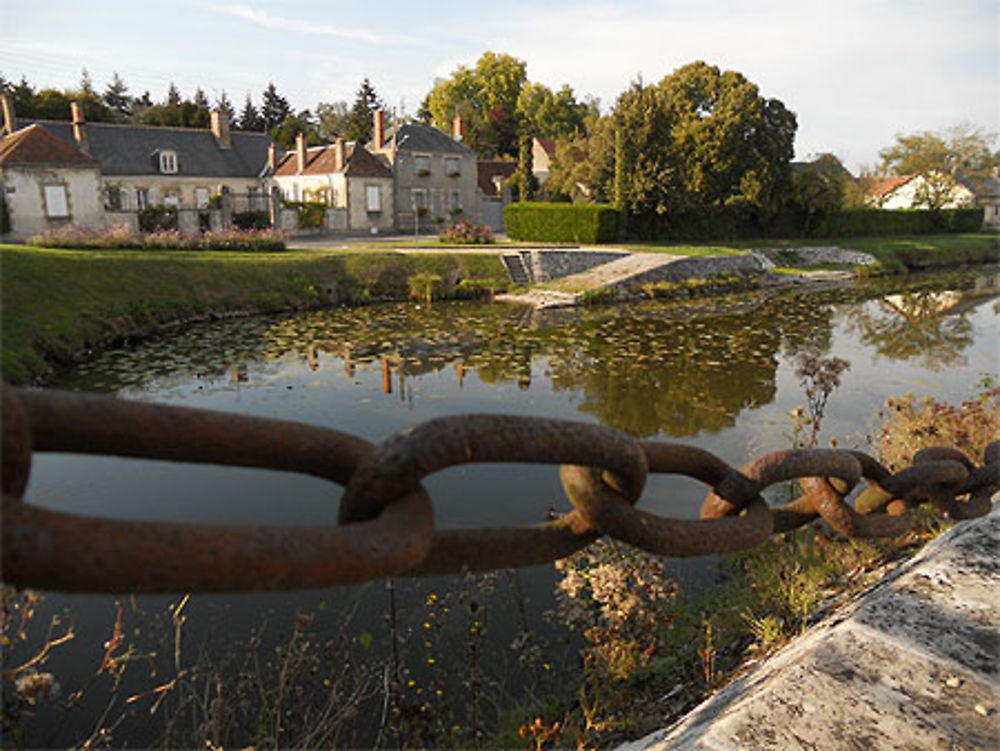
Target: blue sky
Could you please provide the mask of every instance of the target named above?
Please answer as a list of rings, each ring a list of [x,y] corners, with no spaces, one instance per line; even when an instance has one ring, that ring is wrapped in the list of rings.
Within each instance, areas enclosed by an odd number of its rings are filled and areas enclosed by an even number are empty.
[[[239,108],[247,90],[256,98],[271,79],[296,109],[314,108],[318,101],[352,100],[361,78],[367,74],[387,104],[413,113],[437,77],[445,77],[461,63],[471,65],[486,50],[509,53],[527,61],[529,78],[555,88],[569,83],[578,95],[594,94],[607,109],[635,76],[654,82],[683,64],[699,59],[746,74],[766,96],[779,98],[798,115],[797,158],[831,150],[851,169],[877,161],[879,149],[891,144],[896,133],[942,129],[963,122],[1000,132],[1000,4],[996,0],[884,1],[824,0],[693,3],[655,0],[508,2],[346,2],[242,0],[180,0],[134,3],[90,1],[4,0],[0,6],[0,72],[13,79],[24,75],[37,86],[75,87],[85,66],[100,90],[117,70],[135,95],[147,89],[159,100],[173,80],[187,96],[200,84],[211,97],[224,89]]]

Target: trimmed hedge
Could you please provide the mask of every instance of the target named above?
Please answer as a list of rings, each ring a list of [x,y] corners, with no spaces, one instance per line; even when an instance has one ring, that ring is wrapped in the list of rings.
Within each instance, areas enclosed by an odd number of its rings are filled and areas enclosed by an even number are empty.
[[[620,236],[621,217],[618,211],[611,206],[598,204],[573,204],[563,203],[524,202],[508,205],[504,210],[505,231],[509,238],[516,240],[597,244],[617,241]]]
[[[847,210],[819,219],[810,233],[810,237],[849,237],[887,235],[934,234],[945,232],[972,233],[981,231],[983,223],[983,209],[969,209],[945,210],[934,212],[926,210],[897,210],[859,209]]]

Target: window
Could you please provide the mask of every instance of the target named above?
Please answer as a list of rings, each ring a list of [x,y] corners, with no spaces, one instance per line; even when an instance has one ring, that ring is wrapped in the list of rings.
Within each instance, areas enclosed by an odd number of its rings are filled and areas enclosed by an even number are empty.
[[[426,176],[430,175],[430,155],[415,155],[414,159],[415,171],[416,175],[421,176]]]
[[[147,208],[149,203],[149,198],[148,189],[144,188],[136,188],[135,194],[136,202],[136,208],[139,210],[143,210]]]
[[[254,187],[248,187],[247,191],[248,207],[249,210],[256,210],[258,207],[258,189]]]
[[[366,188],[366,210],[369,212],[380,212],[381,208],[380,193],[379,186],[375,185],[368,185]]]
[[[163,200],[163,204],[168,207],[175,208],[179,207],[179,197],[175,194],[166,194]]]
[[[462,209],[461,193],[458,191],[451,191],[449,195],[449,211],[452,213],[460,213]]]
[[[209,203],[209,189],[205,188],[195,188],[195,201],[197,209],[204,209],[208,207]]]
[[[53,218],[70,217],[68,206],[66,185],[51,185],[44,187],[44,193],[46,209],[46,216]]]
[[[450,177],[457,177],[461,174],[459,157],[446,157],[445,162],[445,174]]]
[[[165,174],[174,174],[178,172],[178,162],[176,152],[169,150],[164,150],[159,153],[160,171]]]
[[[412,207],[417,213],[426,214],[427,212],[427,192],[423,189],[411,189],[411,199]]]

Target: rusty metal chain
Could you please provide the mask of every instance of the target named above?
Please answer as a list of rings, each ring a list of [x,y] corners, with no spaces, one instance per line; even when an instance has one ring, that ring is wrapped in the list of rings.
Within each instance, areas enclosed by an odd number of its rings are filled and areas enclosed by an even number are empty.
[[[912,527],[912,508],[927,501],[957,520],[986,514],[1000,483],[1000,440],[987,447],[985,464],[978,467],[956,448],[936,447],[917,452],[910,467],[894,474],[869,455],[851,450],[817,449],[778,451],[756,459],[737,470],[707,451],[679,444],[635,440],[613,429],[587,423],[500,415],[464,415],[434,419],[402,431],[377,446],[355,436],[307,424],[129,401],[98,395],[2,388],[3,580],[18,586],[69,591],[117,592],[236,591],[325,587],[396,575],[424,575],[528,566],[567,557],[605,534],[661,556],[684,557],[743,550],[821,517],[836,531],[852,537],[896,537]],[[81,453],[272,469],[314,475],[345,487],[337,517],[324,526],[297,528],[119,521],[51,511],[23,502],[34,451]],[[440,469],[473,461],[559,464],[561,482],[574,510],[532,527],[435,530],[432,502],[420,481]],[[709,487],[699,519],[667,519],[636,508],[649,472],[677,474],[697,479]],[[771,484],[799,480],[802,496],[771,509],[761,495]],[[862,479],[869,483],[851,506],[845,499]]]

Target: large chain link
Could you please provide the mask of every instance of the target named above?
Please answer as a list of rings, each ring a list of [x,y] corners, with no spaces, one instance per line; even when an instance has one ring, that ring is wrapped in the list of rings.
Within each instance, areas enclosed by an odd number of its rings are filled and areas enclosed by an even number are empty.
[[[3,388],[3,579],[13,585],[67,591],[113,592],[238,591],[325,587],[395,575],[423,575],[529,566],[566,557],[605,534],[659,555],[681,557],[736,551],[756,546],[775,532],[785,532],[822,517],[836,531],[854,537],[897,536],[912,527],[911,508],[927,501],[957,520],[986,514],[1000,483],[1000,441],[991,443],[982,467],[952,447],[936,447],[917,452],[911,466],[895,474],[863,452],[827,449],[778,451],[756,459],[738,471],[708,451],[678,444],[635,440],[618,431],[589,423],[498,415],[464,415],[434,419],[400,432],[377,446],[355,436],[313,425],[75,393]],[[297,528],[120,521],[55,512],[23,502],[34,451],[82,453],[272,469],[313,475],[344,486],[337,525]],[[443,468],[471,462],[516,462],[560,465],[560,478],[574,510],[530,527],[435,530],[432,505],[421,479]],[[649,472],[686,475],[710,487],[699,520],[663,518],[636,508]],[[798,480],[803,494],[791,502],[771,509],[761,495],[772,484]],[[852,505],[844,499],[862,479],[869,483]]]

